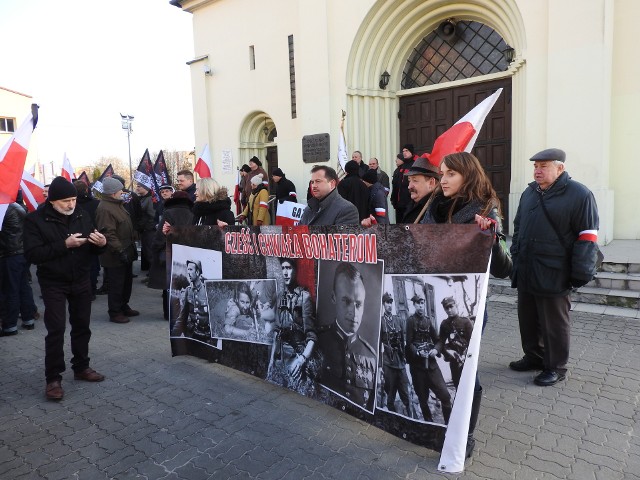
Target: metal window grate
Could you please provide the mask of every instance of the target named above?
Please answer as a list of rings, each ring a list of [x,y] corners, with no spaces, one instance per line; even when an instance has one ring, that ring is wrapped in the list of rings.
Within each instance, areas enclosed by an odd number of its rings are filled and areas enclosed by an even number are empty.
[[[404,68],[401,86],[406,89],[441,83],[498,72],[506,71],[509,65],[502,52],[507,48],[507,44],[495,30],[481,23],[472,21],[457,21],[456,26],[456,35],[451,38],[446,38],[437,29],[425,37],[413,51]]]

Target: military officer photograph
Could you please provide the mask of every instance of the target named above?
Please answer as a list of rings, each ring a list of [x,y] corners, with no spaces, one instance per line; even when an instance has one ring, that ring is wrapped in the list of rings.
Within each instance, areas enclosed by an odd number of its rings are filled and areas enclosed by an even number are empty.
[[[456,302],[454,298],[449,296],[444,298],[441,303],[443,308],[447,314],[447,318],[440,323],[439,340],[434,348],[442,355],[444,359],[450,366],[452,381],[457,391],[461,376],[468,345],[473,331],[473,324],[469,318],[460,316]]]
[[[375,400],[380,321],[383,262],[374,265],[354,264],[343,262],[319,261],[319,285],[332,285],[331,291],[319,290],[317,306],[318,316],[318,345],[324,359],[318,382],[327,389],[351,403],[373,414]]]
[[[209,317],[209,309],[204,280],[202,277],[202,263],[198,260],[187,260],[186,265],[189,284],[181,293],[180,312],[174,325],[171,331],[171,336],[177,337],[182,336],[189,337],[196,340],[206,342],[212,338]]]
[[[424,283],[415,283],[414,292],[410,300],[413,306],[414,312],[407,318],[406,331],[406,354],[410,369],[412,384],[418,398],[423,420],[427,422],[434,422],[434,417],[429,402],[431,390],[435,394],[436,398],[440,401],[444,423],[448,424],[452,406],[452,399],[436,357],[441,353],[435,348],[439,341],[439,334],[436,319],[431,317],[428,313],[427,304],[427,293]]]
[[[382,297],[383,313],[381,321],[380,348],[380,357],[382,361],[382,375],[383,391],[386,397],[386,403],[382,407],[391,412],[397,412],[407,417],[412,418],[412,412],[410,400],[409,383],[405,350],[405,327],[401,318],[393,313],[393,296],[386,291]],[[396,405],[396,398],[398,394],[404,409],[399,411]]]
[[[171,250],[171,279],[169,293],[169,305],[170,337],[175,338],[183,338],[209,344],[217,348],[221,348],[221,343],[212,334],[209,303],[206,284],[209,279],[221,278],[222,274],[222,259],[221,252],[174,244]]]

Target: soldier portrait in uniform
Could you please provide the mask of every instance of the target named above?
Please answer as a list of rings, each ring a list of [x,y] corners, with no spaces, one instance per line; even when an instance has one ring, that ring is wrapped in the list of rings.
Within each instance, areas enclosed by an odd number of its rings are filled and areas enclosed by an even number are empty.
[[[273,323],[276,298],[275,280],[219,280],[206,282],[206,287],[209,303],[211,323],[213,335],[224,340],[234,340],[254,343],[269,344],[272,338],[271,327]]]
[[[466,354],[473,330],[473,324],[469,318],[460,316],[456,302],[453,297],[445,297],[441,303],[448,317],[440,323],[439,340],[435,347],[438,351],[449,364],[453,383],[455,388],[458,388]]]
[[[298,283],[298,264],[295,259],[285,258],[280,258],[279,263],[282,275],[282,284],[276,304],[276,315],[273,340],[267,377],[268,381],[296,391],[302,395],[313,396],[315,392],[315,380],[321,365],[322,359],[317,344],[315,305],[311,294],[308,289]]]
[[[373,414],[375,406],[378,360],[383,262],[373,265],[326,261],[319,261],[319,284],[328,287],[318,291],[318,345],[323,356],[323,364],[318,381],[324,387],[351,403]]]
[[[205,284],[209,278],[219,278],[221,274],[221,259],[220,252],[178,245],[173,245],[170,299],[170,337],[181,337],[206,343],[220,349],[222,344],[212,334],[210,321],[208,297]]]

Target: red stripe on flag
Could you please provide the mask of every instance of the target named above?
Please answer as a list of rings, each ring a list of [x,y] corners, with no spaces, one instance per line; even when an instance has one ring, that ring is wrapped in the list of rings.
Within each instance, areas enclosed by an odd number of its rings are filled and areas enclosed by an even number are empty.
[[[211,177],[211,172],[208,165],[200,158],[197,162],[195,167],[194,170],[201,178],[207,178]]]
[[[26,162],[27,150],[14,140],[13,140],[6,153],[3,159],[0,159],[0,203],[11,203],[15,201],[25,163]]]

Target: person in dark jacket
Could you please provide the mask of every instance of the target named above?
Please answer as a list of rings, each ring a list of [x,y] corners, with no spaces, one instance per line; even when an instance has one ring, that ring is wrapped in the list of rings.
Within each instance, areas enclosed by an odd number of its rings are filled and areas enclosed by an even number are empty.
[[[379,224],[389,224],[388,213],[388,205],[384,186],[379,182],[376,170],[371,169],[366,172],[362,178],[362,181],[369,191],[368,212],[368,219]]]
[[[135,188],[137,194],[140,200],[140,215],[136,227],[141,246],[141,271],[149,270],[151,263],[151,244],[155,235],[156,217],[155,205],[153,199],[153,192],[145,185],[138,182]]]
[[[369,169],[376,171],[378,181],[382,184],[385,190],[385,194],[389,196],[390,190],[390,182],[388,174],[382,170],[379,166],[379,162],[377,158],[373,157],[368,161]]]
[[[235,224],[235,217],[231,209],[231,200],[225,187],[221,187],[213,178],[201,178],[196,184],[196,200],[193,206],[193,214],[192,223],[195,225],[210,225],[217,226],[219,220],[231,225]]]
[[[129,302],[131,297],[133,276],[132,265],[137,258],[137,250],[134,239],[134,228],[129,215],[123,204],[122,196],[124,187],[121,182],[113,178],[104,178],[102,197],[96,213],[97,226],[104,233],[108,240],[107,250],[100,257],[101,264],[105,269],[109,284],[108,291],[108,311],[111,322],[122,324],[130,321],[129,317],[140,315],[138,311],[131,308]]]
[[[362,178],[364,174],[369,168],[367,164],[368,163],[363,162],[363,160],[362,153],[357,150],[352,153],[352,157],[351,160],[357,163],[358,168],[357,172],[360,177]]]
[[[63,177],[57,177],[51,182],[48,194],[47,204],[26,217],[24,235],[24,253],[28,261],[37,265],[37,274],[45,307],[44,322],[48,333],[45,339],[45,359],[46,397],[51,400],[61,400],[64,395],[61,382],[65,368],[64,353],[64,337],[66,322],[66,305],[68,302],[69,320],[71,327],[71,350],[73,355],[71,363],[75,379],[94,382],[102,381],[105,377],[89,367],[88,347],[91,334],[90,328],[91,306],[91,288],[89,275],[92,255],[103,251],[108,240],[95,229],[88,214],[80,209],[76,209],[76,188]]]
[[[537,153],[530,159],[533,163],[534,179],[522,194],[515,218],[511,252],[513,260],[512,284],[518,291],[518,314],[522,347],[524,352],[524,358],[510,363],[510,368],[517,371],[542,370],[533,380],[539,386],[549,386],[565,379],[570,345],[570,288],[578,288],[589,282],[594,276],[598,250],[597,243],[597,232],[599,228],[599,217],[596,202],[592,193],[587,187],[573,180],[565,170],[565,152],[554,147]]]
[[[337,184],[338,193],[344,198],[353,204],[357,208],[359,215],[359,219],[362,220],[369,217],[369,191],[362,181],[359,172],[359,165],[356,161],[352,160],[345,164],[345,172],[348,174]]]
[[[409,184],[406,174],[412,166],[414,161],[418,159],[418,156],[414,154],[414,148],[412,144],[407,144],[403,146],[402,151],[398,158],[397,164],[399,164],[393,174],[391,202],[396,211],[396,219],[402,218],[411,200],[408,188]]]
[[[338,192],[336,186],[339,177],[333,168],[322,165],[317,165],[311,169],[311,189],[313,196],[308,202],[300,220],[299,225],[357,225],[359,221],[358,211],[354,205],[342,197]]]
[[[247,202],[249,201],[249,198],[253,192],[251,184],[251,179],[257,175],[262,174],[262,182],[266,189],[268,194],[269,186],[268,175],[262,166],[262,162],[254,155],[249,161],[248,165],[250,170],[244,177],[245,182],[244,184],[243,195]]]
[[[158,228],[152,243],[152,261],[150,271],[148,288],[163,289],[163,313],[165,319],[169,320],[169,298],[168,294],[169,284],[169,279],[167,274],[166,255],[166,234],[162,232],[162,228]],[[193,205],[186,192],[180,191],[176,191],[171,198],[165,200],[163,215],[160,219],[159,225],[163,225],[164,221],[173,226],[191,225],[193,217],[192,209]]]
[[[427,202],[426,211],[420,223],[425,224],[447,223],[458,224],[470,224],[475,223],[482,229],[495,228],[495,240],[492,250],[490,273],[499,278],[504,278],[510,275],[512,267],[512,261],[506,246],[505,237],[502,232],[500,203],[491,183],[478,159],[470,153],[460,152],[445,156],[440,164],[441,181]],[[477,374],[472,404],[466,451],[467,459],[471,456],[475,445],[474,432],[478,417],[483,390]],[[483,323],[483,330],[487,323],[488,316],[485,308]]]
[[[80,180],[75,180],[73,184],[78,194],[76,206],[86,211],[89,215],[94,225],[96,225],[96,212],[99,201],[93,197],[87,184]],[[98,288],[97,287],[98,278],[100,270],[100,264],[98,256],[94,254],[93,258],[90,275],[92,291],[92,299],[95,300]]]
[[[276,197],[275,210],[277,213],[277,204],[286,201],[297,203],[298,202],[295,184],[288,179],[286,177],[284,173],[280,168],[275,168],[272,173],[272,178],[276,186]]]
[[[22,204],[22,195],[19,191],[15,202],[8,205],[0,231],[0,263],[2,267],[0,271],[0,296],[4,296],[3,304],[4,310],[2,317],[2,327],[0,331],[0,336],[11,336],[17,334],[18,316],[22,317],[22,328],[33,331],[35,324],[34,319],[37,310],[33,298],[33,294],[29,281],[29,265],[24,255],[23,240],[24,224],[28,209]]]
[[[194,181],[194,177],[193,173],[189,170],[182,170],[178,172],[176,177],[177,181],[176,183],[178,190],[184,191],[188,194],[190,199],[195,202],[196,198],[195,191],[196,193],[196,185]]]
[[[439,168],[433,165],[425,158],[421,157],[415,161],[409,170],[404,174],[408,181],[408,188],[411,201],[407,206],[402,217],[397,219],[397,223],[419,223],[422,219],[426,211],[425,206],[431,195],[438,185],[440,179]]]

